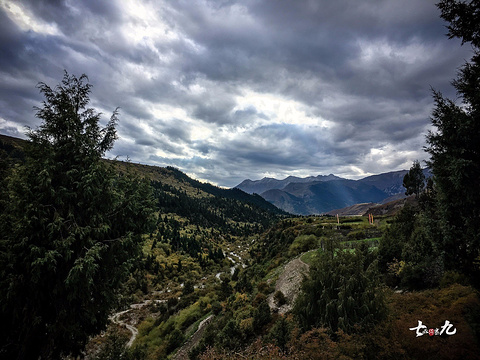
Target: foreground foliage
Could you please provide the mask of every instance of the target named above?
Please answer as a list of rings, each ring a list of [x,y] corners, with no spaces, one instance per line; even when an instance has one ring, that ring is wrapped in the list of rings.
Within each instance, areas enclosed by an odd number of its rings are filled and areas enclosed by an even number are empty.
[[[2,329],[0,336],[0,356],[12,359],[57,358],[62,354],[79,353],[89,336],[97,333],[105,327],[110,310],[117,300],[118,289],[128,274],[140,249],[141,236],[147,229],[152,213],[151,191],[149,185],[127,175],[119,176],[101,161],[101,156],[113,146],[116,134],[117,111],[113,115],[105,128],[99,128],[100,115],[88,108],[90,87],[85,76],[78,78],[65,74],[62,83],[54,89],[45,84],[38,85],[45,98],[42,108],[37,108],[37,115],[43,122],[39,129],[30,131],[25,164],[14,168],[2,194],[2,207],[0,237],[0,302]]]
[[[444,288],[410,293],[399,294],[391,292],[386,293],[387,316],[367,331],[358,331],[349,333],[339,330],[333,336],[327,328],[313,328],[305,332],[301,331],[290,318],[281,318],[276,321],[290,323],[291,329],[283,347],[268,337],[254,341],[242,351],[208,347],[198,358],[202,360],[245,359],[260,360],[275,359],[279,360],[288,359],[454,359],[476,359],[479,353],[480,307],[480,299],[477,291],[470,287],[455,284]],[[447,320],[453,323],[457,333],[452,336],[426,336],[416,337],[416,332],[409,329],[416,326],[419,318],[430,327],[439,327]]]
[[[431,156],[429,163],[434,175],[438,200],[436,204],[440,220],[437,225],[441,228],[441,244],[444,257],[444,263],[447,270],[458,270],[474,279],[479,276],[480,234],[480,194],[476,189],[480,180],[480,51],[480,34],[478,24],[480,20],[480,3],[476,1],[465,2],[461,1],[443,0],[438,5],[442,13],[441,17],[449,22],[449,36],[461,38],[463,43],[471,43],[474,53],[472,59],[463,65],[453,83],[461,104],[445,98],[438,92],[434,91],[435,108],[432,115],[432,123],[436,129],[427,135],[427,150]]]
[[[310,269],[309,276],[303,283],[302,292],[295,305],[294,312],[297,316],[302,329],[308,330],[314,327],[322,327],[328,329],[333,333],[341,330],[348,333],[368,328],[381,320],[385,314],[385,306],[383,293],[379,286],[376,258],[376,253],[370,253],[367,245],[363,244],[352,252],[332,248],[319,253]]]

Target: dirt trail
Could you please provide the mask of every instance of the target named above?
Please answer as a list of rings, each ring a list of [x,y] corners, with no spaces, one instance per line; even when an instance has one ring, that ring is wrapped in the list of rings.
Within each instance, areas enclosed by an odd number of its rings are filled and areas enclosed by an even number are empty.
[[[129,309],[116,313],[110,317],[110,320],[114,323],[119,325],[124,326],[130,331],[132,335],[126,345],[127,348],[130,348],[133,343],[133,342],[138,334],[138,330],[133,326],[127,323],[120,319],[121,316],[131,311],[133,309]]]
[[[303,279],[303,275],[308,273],[309,265],[305,263],[298,257],[286,264],[276,283],[275,289],[274,293],[269,296],[267,300],[270,307],[273,311],[277,311],[281,314],[284,314],[293,308],[294,302],[300,290],[301,284]],[[274,295],[277,291],[281,291],[288,302],[280,307],[275,304]]]
[[[129,313],[133,310],[140,309],[147,305],[154,303],[161,303],[166,302],[163,300],[146,300],[145,302],[130,305],[130,309],[118,312],[110,316],[110,320],[114,323],[125,327],[131,332],[131,336],[129,340],[126,345],[127,349],[131,347],[138,334],[138,329],[126,321],[132,321],[132,318],[125,321],[121,319],[122,315]]]

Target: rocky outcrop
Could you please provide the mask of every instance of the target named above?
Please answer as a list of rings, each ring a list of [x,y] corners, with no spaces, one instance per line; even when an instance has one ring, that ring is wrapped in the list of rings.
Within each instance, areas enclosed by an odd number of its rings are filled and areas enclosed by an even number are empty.
[[[284,314],[292,309],[297,296],[298,296],[304,276],[308,273],[309,265],[305,263],[299,258],[296,258],[286,264],[276,283],[274,293],[269,296],[267,300],[269,305],[272,310],[281,314]],[[278,291],[282,292],[286,300],[286,303],[282,305],[276,304],[275,295]]]

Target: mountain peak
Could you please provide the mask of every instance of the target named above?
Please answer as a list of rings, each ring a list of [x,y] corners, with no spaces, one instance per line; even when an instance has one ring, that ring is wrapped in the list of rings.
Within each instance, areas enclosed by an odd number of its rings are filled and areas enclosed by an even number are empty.
[[[322,175],[303,177],[291,176],[291,175],[281,180],[269,177],[265,177],[260,180],[245,180],[236,186],[235,187],[240,189],[250,194],[255,193],[260,194],[266,191],[276,189],[282,189],[292,183],[307,183],[323,181],[327,181],[338,180],[343,179],[332,174],[327,175]]]
[[[353,205],[357,203],[380,202],[392,196],[404,197],[403,177],[409,170],[400,170],[369,176],[359,180],[350,180],[339,177],[333,174],[303,177],[289,176],[282,180],[269,178],[241,183],[236,187],[248,193],[256,193],[283,210],[303,215],[324,213],[331,210]],[[426,177],[430,176],[429,169],[423,169]]]

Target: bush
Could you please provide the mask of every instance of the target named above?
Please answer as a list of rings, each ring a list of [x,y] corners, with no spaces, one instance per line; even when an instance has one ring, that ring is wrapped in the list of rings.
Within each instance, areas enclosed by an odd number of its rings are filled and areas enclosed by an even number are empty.
[[[353,252],[337,251],[340,249],[333,249],[319,254],[310,268],[309,277],[302,283],[302,291],[295,304],[294,311],[301,327],[306,331],[314,327],[325,327],[335,334],[339,329],[348,333],[363,328],[369,328],[383,318],[386,312],[386,307],[383,292],[379,287],[376,261],[372,260],[373,255],[369,254],[368,247],[364,246],[358,248]]]
[[[176,323],[178,328],[183,331],[185,331],[188,327],[189,326],[202,317],[203,314],[201,309],[198,303],[195,303],[195,304],[183,310],[181,310],[176,319]]]
[[[271,292],[271,288],[269,284],[267,282],[263,281],[257,285],[258,292],[263,294],[267,294]]]
[[[242,344],[242,334],[238,326],[235,321],[236,320],[230,319],[223,329],[219,334],[217,339],[219,344],[222,348],[231,349],[239,349]]]
[[[280,307],[281,306],[287,303],[287,300],[284,295],[282,291],[278,290],[274,295],[274,300],[276,305]]]
[[[271,317],[270,308],[267,302],[263,301],[254,312],[254,317],[253,324],[254,328],[256,331],[260,330],[267,324],[271,321]]]
[[[261,293],[257,293],[257,294],[253,300],[252,303],[253,306],[258,307],[262,302],[266,301],[267,297],[265,294]]]
[[[437,286],[442,278],[444,269],[444,264],[440,253],[438,250],[439,246],[435,230],[435,226],[431,224],[431,220],[429,215],[421,211],[420,208],[407,205],[396,215],[394,222],[382,237],[379,247],[379,270],[386,275],[386,281],[389,286],[399,284],[403,287],[411,289],[422,289]],[[395,275],[390,271],[392,266],[396,262],[404,264],[401,270],[396,272]]]
[[[289,340],[291,332],[292,326],[284,317],[281,317],[274,325],[268,334],[268,338],[272,340],[278,347],[284,351]]]
[[[170,353],[178,347],[182,345],[185,338],[183,332],[176,328],[170,333],[170,334],[167,339],[168,343],[167,348],[167,353]]]
[[[216,315],[220,314],[221,313],[223,309],[219,301],[214,301],[211,305],[213,314]]]
[[[129,339],[119,333],[118,329],[115,330],[108,334],[105,344],[103,346],[96,356],[96,360],[114,360],[122,358],[126,349],[125,345],[128,340]]]
[[[456,283],[457,284],[467,285],[468,282],[466,276],[457,272],[453,271],[448,271],[443,274],[442,280],[441,278],[440,283],[440,287],[442,288],[446,288]]]
[[[317,237],[314,235],[301,235],[297,237],[296,237],[294,241],[290,246],[289,250],[289,254],[290,256],[294,256],[306,251],[317,248]]]
[[[355,230],[357,231],[352,231],[348,233],[347,238],[349,240],[361,240],[366,238],[366,234],[364,230]]]
[[[190,294],[194,292],[194,282],[190,280],[187,280],[184,285],[183,290],[182,292],[184,296]]]

